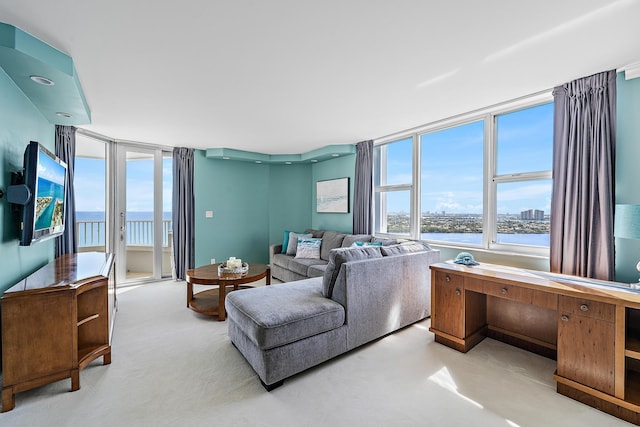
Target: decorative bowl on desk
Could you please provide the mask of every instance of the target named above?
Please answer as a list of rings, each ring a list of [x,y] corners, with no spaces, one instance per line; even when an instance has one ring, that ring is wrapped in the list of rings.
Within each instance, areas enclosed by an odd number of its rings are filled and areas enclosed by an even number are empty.
[[[249,264],[243,261],[240,266],[228,266],[227,261],[225,261],[218,266],[218,277],[222,279],[236,279],[244,277],[247,273],[249,268]]]

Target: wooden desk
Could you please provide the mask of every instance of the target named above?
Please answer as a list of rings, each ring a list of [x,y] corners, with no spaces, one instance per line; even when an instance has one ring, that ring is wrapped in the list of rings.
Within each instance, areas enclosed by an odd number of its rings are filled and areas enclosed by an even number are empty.
[[[38,270],[5,292],[1,300],[2,346],[2,413],[14,409],[16,393],[66,378],[71,378],[71,391],[80,389],[79,372],[96,358],[103,357],[103,364],[111,364],[110,327],[109,320],[113,314],[110,310],[115,302],[115,291],[109,296],[109,277],[113,262],[113,255],[104,253],[82,253],[62,256]]]
[[[640,424],[640,292],[631,290],[629,285],[488,264],[469,267],[448,262],[431,265],[432,281],[431,331],[437,342],[465,353],[487,336],[557,360],[557,370],[554,376],[560,393],[635,424]]]

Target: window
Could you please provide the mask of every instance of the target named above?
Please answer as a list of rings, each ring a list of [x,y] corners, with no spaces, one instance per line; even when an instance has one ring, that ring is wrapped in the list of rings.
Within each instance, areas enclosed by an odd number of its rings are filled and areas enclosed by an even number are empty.
[[[375,234],[404,235],[454,246],[473,246],[502,250],[533,252],[547,251],[549,246],[549,231],[552,169],[553,105],[550,92],[528,99],[466,115],[453,120],[426,126],[397,138],[377,142],[374,151],[374,182]]]
[[[421,167],[421,238],[424,239],[482,245],[483,214],[483,184],[484,120],[420,135]]]
[[[375,232],[380,233],[386,233],[407,235],[411,233],[411,194],[413,175],[412,171],[413,167],[412,155],[414,138],[410,137],[375,147],[374,152],[374,162],[376,166],[374,174],[375,198],[376,213],[375,218]]]

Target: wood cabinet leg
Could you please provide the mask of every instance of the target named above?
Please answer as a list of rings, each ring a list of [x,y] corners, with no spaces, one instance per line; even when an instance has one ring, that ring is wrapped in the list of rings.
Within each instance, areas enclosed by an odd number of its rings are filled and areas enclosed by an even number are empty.
[[[15,408],[15,396],[13,392],[13,387],[2,388],[2,398],[1,396],[2,404],[2,408],[0,412],[7,412]]]
[[[103,365],[106,365],[111,364],[111,351],[108,351],[110,352],[104,354],[103,359]]]
[[[76,391],[80,389],[79,369],[73,369],[71,372],[71,391]]]

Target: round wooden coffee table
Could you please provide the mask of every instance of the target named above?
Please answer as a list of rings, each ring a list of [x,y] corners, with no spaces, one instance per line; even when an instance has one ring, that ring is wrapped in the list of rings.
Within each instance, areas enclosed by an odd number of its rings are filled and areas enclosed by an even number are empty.
[[[226,316],[224,305],[226,294],[231,291],[226,288],[233,287],[232,291],[244,288],[251,288],[247,284],[266,278],[266,285],[270,285],[270,266],[262,264],[249,263],[249,269],[246,275],[239,278],[235,277],[233,278],[219,277],[218,272],[218,264],[207,265],[193,269],[187,270],[186,280],[187,284],[187,307],[197,312],[202,314],[218,316],[218,320],[223,321]],[[193,289],[193,284],[200,285],[204,285],[217,286],[217,288],[205,290],[194,294]]]

